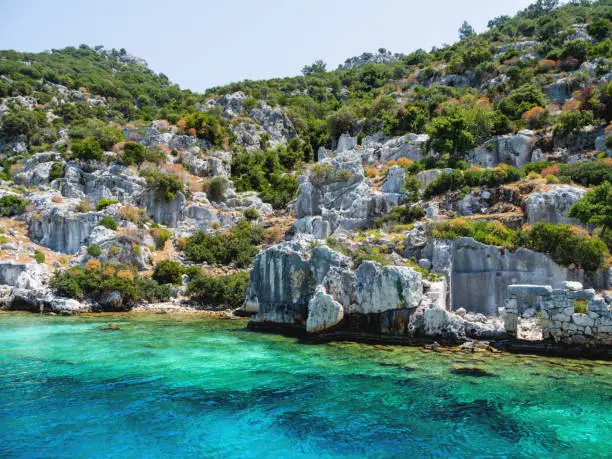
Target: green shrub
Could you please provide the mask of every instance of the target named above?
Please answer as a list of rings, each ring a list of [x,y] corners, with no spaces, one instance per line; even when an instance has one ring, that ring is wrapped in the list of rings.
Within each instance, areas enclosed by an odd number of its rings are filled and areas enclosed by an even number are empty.
[[[373,225],[378,228],[385,226],[402,225],[412,223],[426,216],[426,211],[420,206],[409,206],[405,205],[403,206],[399,206],[394,208],[387,214],[374,220]]]
[[[102,248],[97,244],[91,244],[87,249],[87,254],[90,256],[95,257],[99,257],[102,253]]]
[[[97,260],[91,259],[84,268],[79,266],[56,271],[49,284],[57,293],[71,298],[82,299],[86,297],[94,301],[99,301],[104,294],[115,291],[120,293],[122,300],[122,309],[128,309],[136,302],[141,300],[154,301],[165,301],[171,296],[169,287],[160,286],[156,281],[141,276],[128,266],[108,264],[103,265]]]
[[[153,271],[152,278],[160,284],[171,284],[180,285],[182,282],[182,276],[183,270],[181,266],[178,262],[171,260],[163,260],[155,264],[154,273]]]
[[[225,276],[213,277],[198,275],[188,284],[187,293],[191,298],[191,300],[204,306],[224,306],[232,308],[238,308],[244,301],[249,283],[249,274],[246,270],[237,273]]]
[[[573,204],[567,216],[578,219],[583,223],[589,225],[600,226],[602,229],[600,237],[604,238],[607,230],[612,227],[612,183],[607,181],[590,190],[578,201]]]
[[[574,301],[574,313],[579,314],[587,314],[588,312],[588,300],[584,299],[579,299]]]
[[[556,225],[544,223],[536,223],[530,230],[524,231],[520,238],[523,245],[536,251],[549,254],[553,260],[559,264],[566,266],[573,264],[581,267],[587,271],[594,271],[603,266],[609,254],[606,244],[601,240],[593,237],[569,225]]]
[[[90,200],[86,198],[79,201],[75,207],[75,211],[77,212],[86,213],[94,210],[94,208],[93,204]]]
[[[245,218],[249,221],[253,221],[258,219],[260,216],[259,212],[254,208],[248,208],[244,210],[243,214]]]
[[[101,219],[98,223],[99,226],[102,226],[108,229],[115,230],[117,230],[118,226],[116,222],[112,217],[108,216],[105,216],[101,218]]]
[[[517,248],[517,233],[501,223],[497,221],[490,222],[484,221],[474,221],[463,218],[456,219],[432,224],[432,233],[435,238],[444,239],[453,239],[461,237],[470,237],[480,242],[487,244],[506,247],[512,249]]]
[[[266,151],[265,153],[249,152],[237,153],[232,160],[232,179],[238,191],[258,191],[262,200],[271,204],[275,209],[284,208],[297,194],[298,180],[296,175],[286,173],[280,162],[276,151]]]
[[[103,151],[98,141],[92,138],[87,138],[83,140],[75,140],[70,143],[70,148],[72,152],[72,156],[76,159],[87,160],[103,160]]]
[[[145,160],[146,152],[144,146],[139,143],[135,142],[128,142],[124,144],[123,149],[122,161],[126,166],[130,166],[135,164],[139,165]]]
[[[151,234],[155,242],[155,247],[159,250],[164,248],[166,243],[170,238],[172,236],[172,232],[169,230],[161,227],[157,224],[153,224],[151,227]]]
[[[54,162],[50,170],[49,176],[49,180],[52,181],[56,179],[63,178],[65,174],[65,167],[64,163],[58,162]]]
[[[594,122],[594,115],[592,111],[588,110],[581,110],[579,111],[569,111],[561,113],[556,119],[556,123],[553,132],[553,138],[556,144],[563,145],[567,142],[574,136],[578,134],[582,128]]]
[[[77,140],[77,141],[89,138],[93,139],[102,150],[110,151],[114,145],[123,139],[123,134],[121,130],[109,126],[104,122],[96,119],[91,116],[84,120],[79,120],[71,124],[68,132],[70,139]]]
[[[116,204],[120,201],[106,198],[102,198],[98,203],[97,205],[97,209],[98,211],[102,210],[111,205]]]
[[[569,165],[559,164],[561,175],[570,176],[573,181],[587,187],[599,185],[606,181],[611,182],[612,184],[612,160],[608,159],[601,160],[588,161],[569,164]]]
[[[62,270],[56,272],[50,281],[50,285],[58,294],[66,296],[70,298],[75,298],[79,299],[83,298],[83,291],[75,275],[74,276],[75,269],[70,270]]]
[[[196,135],[200,138],[207,140],[215,147],[220,147],[224,144],[228,144],[234,139],[234,135],[230,129],[228,124],[226,121],[210,112],[205,113],[197,111],[188,115],[184,118],[188,128],[192,128],[196,130]]]
[[[210,180],[210,190],[208,194],[209,199],[213,201],[221,201],[223,198],[229,186],[228,180],[223,177],[215,177]]]
[[[183,184],[175,175],[163,173],[156,171],[147,171],[145,175],[148,187],[153,190],[159,197],[169,201],[175,200],[178,192],[183,191]]]
[[[251,224],[246,220],[241,220],[237,225],[231,228],[228,232],[212,234],[200,231],[188,238],[184,251],[186,258],[195,263],[222,264],[226,265],[233,264],[239,268],[248,267],[258,252],[258,247],[263,239],[263,227]]]
[[[34,258],[37,263],[41,264],[45,263],[46,259],[45,254],[41,251],[40,250],[36,250],[34,253]]]
[[[240,307],[244,301],[249,283],[249,273],[244,271],[229,275],[216,277],[204,276],[200,276],[191,281],[188,287],[187,294],[190,295],[192,300],[204,306],[223,306],[233,308]]]
[[[21,214],[24,212],[27,204],[27,201],[19,198],[13,195],[6,195],[0,198],[0,216],[5,217],[9,217]]]
[[[472,168],[465,171],[455,170],[448,172],[443,172],[433,181],[426,186],[423,193],[426,198],[437,195],[443,194],[448,191],[460,190],[465,187],[477,187],[482,186],[491,187],[495,187],[503,184],[515,182],[521,179],[525,175],[522,171],[514,167],[503,164],[495,168],[487,169]]]

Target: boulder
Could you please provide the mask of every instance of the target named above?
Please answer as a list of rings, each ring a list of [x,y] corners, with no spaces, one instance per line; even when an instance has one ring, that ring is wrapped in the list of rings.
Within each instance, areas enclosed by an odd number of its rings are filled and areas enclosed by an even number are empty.
[[[351,306],[350,311],[364,314],[381,312],[392,309],[409,308],[416,308],[421,300],[423,287],[421,275],[410,268],[399,266],[388,266],[382,267],[378,264],[370,261],[364,261],[355,272],[356,298],[356,304]]]
[[[308,307],[308,316],[306,324],[306,329],[308,333],[318,333],[332,328],[342,321],[344,314],[343,306],[332,298],[333,297],[325,293],[324,289],[318,289],[309,302]]]
[[[563,185],[543,192],[535,192],[528,197],[525,202],[525,209],[529,223],[544,222],[556,224],[569,224],[580,225],[579,221],[575,219],[567,217],[567,214],[574,203],[582,198],[586,192],[582,189],[567,185]]]

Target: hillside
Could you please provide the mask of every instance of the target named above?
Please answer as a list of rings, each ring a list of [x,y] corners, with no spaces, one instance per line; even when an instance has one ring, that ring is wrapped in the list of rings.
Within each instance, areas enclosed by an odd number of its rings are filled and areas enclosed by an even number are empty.
[[[437,49],[392,54],[384,49],[350,58],[336,70],[327,71],[324,61],[304,66],[301,76],[235,83],[196,94],[149,70],[145,61],[126,52],[84,45],[36,54],[0,50],[0,214],[5,218],[0,255],[0,284],[5,285],[0,301],[4,307],[67,313],[85,310],[126,310],[151,303],[164,303],[167,307],[238,308],[255,315],[253,326],[286,325],[318,333],[347,325],[350,314],[382,314],[372,326],[402,334],[499,337],[506,332],[499,310],[509,298],[509,287],[519,283],[552,285],[558,291],[569,281],[595,289],[609,305],[612,210],[612,0],[573,2],[560,6],[553,0],[540,0],[514,16],[491,19],[488,32],[477,34],[464,22],[457,43]],[[605,322],[573,321],[582,339],[611,344]],[[441,310],[433,324],[415,317],[432,304]],[[472,259],[457,246],[459,240],[471,249]],[[535,315],[519,317],[533,329]],[[415,326],[396,330],[397,321]],[[547,335],[559,338],[553,323]],[[519,316],[534,307],[518,307]],[[589,293],[583,299],[600,301]]]

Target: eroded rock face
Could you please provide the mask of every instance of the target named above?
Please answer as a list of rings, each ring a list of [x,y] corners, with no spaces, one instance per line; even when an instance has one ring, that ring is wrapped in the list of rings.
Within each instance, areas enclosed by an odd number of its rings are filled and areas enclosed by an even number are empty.
[[[302,325],[305,321],[307,316],[308,304],[314,292],[316,284],[310,266],[309,258],[307,251],[311,241],[307,239],[296,239],[298,240],[277,245],[261,253],[256,257],[252,271],[246,301],[246,310],[259,312],[252,320],[256,322],[268,322],[292,325]]]
[[[102,212],[80,213],[74,212],[65,206],[61,207],[47,207],[39,214],[32,217],[29,223],[29,235],[32,240],[43,246],[51,249],[57,252],[74,254],[78,252],[82,246],[87,245],[92,230],[97,226],[99,221],[103,216]]]
[[[537,138],[532,131],[524,130],[515,135],[505,135],[496,137],[486,142],[480,147],[473,150],[466,155],[466,160],[472,164],[484,167],[495,167],[502,163],[517,167],[521,167],[530,161],[531,157]]]
[[[585,195],[585,190],[567,185],[563,185],[544,192],[538,192],[534,193],[527,198],[525,204],[525,209],[529,223],[544,222],[556,224],[581,224],[575,219],[567,217],[567,214],[574,203],[581,199]]]
[[[152,190],[143,197],[143,207],[145,207],[148,215],[152,217],[155,222],[166,225],[170,227],[176,227],[182,216],[183,211],[185,208],[186,198],[182,192],[178,192],[173,200],[169,201]]]
[[[244,310],[256,313],[248,325],[252,327],[298,328],[309,333],[324,333],[331,330],[349,333],[370,333],[411,338],[425,336],[451,340],[460,340],[469,337],[494,337],[504,333],[501,320],[487,322],[469,314],[462,317],[448,310],[446,298],[446,280],[425,281],[419,273],[405,266],[383,266],[371,261],[363,261],[355,271],[350,259],[326,246],[312,247],[312,241],[302,236],[295,241],[284,243],[269,249],[259,255],[252,271],[250,284]]]
[[[356,297],[356,304],[351,307],[350,311],[364,314],[381,312],[391,309],[416,308],[421,301],[423,289],[421,275],[410,268],[399,266],[388,266],[382,267],[376,263],[369,261],[363,261],[355,273]]]
[[[340,154],[332,158],[327,158],[320,163],[319,169],[307,176],[301,177],[298,197],[295,204],[295,209],[298,220],[295,226],[297,232],[306,232],[319,238],[325,238],[329,236],[339,228],[350,230],[363,227],[371,220],[388,212],[393,206],[397,205],[401,195],[394,193],[386,193],[373,190],[365,179],[360,157],[351,152]]]

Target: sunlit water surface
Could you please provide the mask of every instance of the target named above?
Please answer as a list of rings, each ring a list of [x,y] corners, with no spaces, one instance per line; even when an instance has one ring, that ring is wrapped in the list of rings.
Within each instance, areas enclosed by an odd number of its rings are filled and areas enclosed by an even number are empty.
[[[601,457],[612,453],[612,367],[611,363],[525,356],[427,352],[418,348],[340,343],[310,346],[291,338],[245,331],[245,322],[162,315],[141,316],[46,317],[0,313],[0,457],[407,457]],[[457,369],[479,365],[484,370],[475,376]],[[122,328],[118,331],[104,331],[99,328],[111,321]]]

